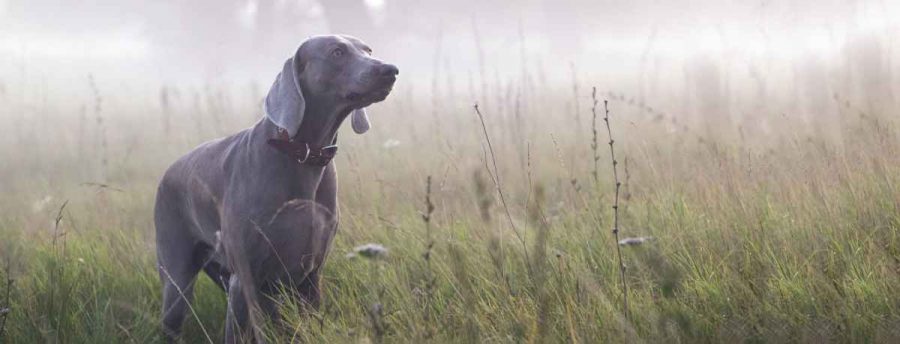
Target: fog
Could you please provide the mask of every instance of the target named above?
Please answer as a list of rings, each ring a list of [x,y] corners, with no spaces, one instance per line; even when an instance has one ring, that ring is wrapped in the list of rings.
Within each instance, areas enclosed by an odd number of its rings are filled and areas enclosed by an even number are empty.
[[[356,0],[124,1],[0,0],[0,91],[5,97],[26,101],[38,97],[85,97],[92,81],[105,94],[147,95],[148,99],[156,99],[160,87],[220,87],[261,94],[280,69],[280,65],[307,36],[342,32],[358,36],[375,48],[375,55],[401,67],[400,88],[410,93],[460,92],[460,99],[486,97],[490,87],[523,81],[563,90],[593,86],[641,101],[652,99],[672,109],[687,96],[698,100],[684,109],[733,107],[748,111],[753,103],[789,104],[790,109],[808,113],[827,112],[822,106],[837,94],[867,103],[893,107],[900,71],[897,59],[900,35],[900,1],[590,1],[586,0],[476,1]]]

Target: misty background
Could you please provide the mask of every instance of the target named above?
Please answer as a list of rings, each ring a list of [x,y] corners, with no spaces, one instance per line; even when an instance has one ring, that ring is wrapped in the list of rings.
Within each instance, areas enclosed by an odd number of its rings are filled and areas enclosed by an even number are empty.
[[[657,116],[689,118],[699,113],[714,113],[740,121],[756,112],[796,114],[813,123],[818,116],[837,115],[832,102],[850,100],[864,112],[895,107],[900,70],[897,57],[900,40],[900,2],[827,0],[763,1],[642,1],[537,0],[517,1],[479,0],[437,1],[397,0],[352,0],[124,1],[0,0],[0,98],[23,105],[49,103],[68,113],[96,93],[128,97],[125,102],[157,106],[161,98],[171,98],[197,90],[213,89],[249,102],[261,100],[284,61],[304,39],[315,34],[344,33],[360,37],[374,48],[374,55],[401,68],[397,92],[421,98],[452,95],[451,101],[462,106],[507,94],[534,99],[535,85],[587,99],[592,85],[605,95],[631,102]]]

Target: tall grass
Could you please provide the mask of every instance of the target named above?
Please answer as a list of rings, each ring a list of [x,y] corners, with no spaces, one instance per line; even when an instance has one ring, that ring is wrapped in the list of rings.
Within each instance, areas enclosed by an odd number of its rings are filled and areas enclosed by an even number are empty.
[[[900,142],[896,111],[861,111],[851,98],[822,105],[842,114],[840,120],[822,124],[832,134],[812,135],[803,119],[777,113],[757,113],[757,120],[775,124],[771,130],[753,129],[729,116],[717,117],[714,127],[665,113],[663,105],[638,104],[618,89],[605,94],[616,111],[616,154],[628,160],[619,216],[628,235],[656,237],[640,246],[622,246],[620,265],[607,228],[619,228],[607,213],[619,186],[596,181],[613,180],[613,167],[594,163],[605,155],[590,147],[590,129],[570,120],[564,104],[572,101],[571,89],[531,85],[529,101],[500,95],[484,102],[474,120],[469,99],[440,99],[440,124],[433,121],[433,100],[419,100],[401,83],[388,103],[372,107],[374,130],[365,136],[341,135],[341,153],[336,160],[341,180],[341,228],[323,274],[323,305],[311,314],[286,301],[282,306],[284,324],[268,325],[265,335],[275,342],[381,342],[707,342],[711,341],[800,342],[844,341],[893,342],[900,340]],[[103,94],[103,143],[98,149],[77,147],[81,134],[68,130],[78,126],[65,103],[45,104],[54,120],[19,124],[20,136],[1,149],[0,254],[9,267],[0,270],[1,295],[2,342],[154,342],[162,340],[159,327],[160,289],[153,241],[152,206],[157,180],[167,165],[197,143],[251,124],[258,112],[257,100],[207,89],[192,100],[165,96],[162,104]],[[188,317],[184,342],[222,341],[226,297],[206,276],[197,280],[192,315]],[[385,245],[391,253],[377,262],[344,257],[355,246],[371,242]],[[6,102],[2,109],[29,114],[28,103]],[[622,308],[621,282],[628,286],[628,318]],[[582,187],[577,180],[593,180],[596,187]],[[580,94],[575,102],[590,100],[590,94]],[[695,113],[699,119],[720,113]],[[620,282],[622,265],[629,271]]]

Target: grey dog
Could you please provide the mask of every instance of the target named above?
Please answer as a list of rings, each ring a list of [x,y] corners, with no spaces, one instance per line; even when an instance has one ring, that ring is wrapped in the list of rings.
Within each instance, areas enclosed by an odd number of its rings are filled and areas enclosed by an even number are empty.
[[[192,287],[199,271],[204,270],[227,294],[228,305],[225,336],[226,343],[238,342],[246,336],[251,311],[257,309],[271,316],[277,316],[273,298],[281,289],[314,307],[318,306],[320,271],[337,227],[337,176],[332,159],[336,153],[337,130],[348,115],[355,132],[362,133],[370,129],[365,107],[385,99],[391,91],[399,71],[396,67],[373,58],[369,47],[356,38],[340,35],[314,37],[306,40],[286,62],[267,95],[264,104],[265,116],[252,127],[227,137],[204,143],[175,162],[165,173],[158,188],[155,211],[158,264],[163,287],[162,327],[169,341],[177,340],[192,296]]]

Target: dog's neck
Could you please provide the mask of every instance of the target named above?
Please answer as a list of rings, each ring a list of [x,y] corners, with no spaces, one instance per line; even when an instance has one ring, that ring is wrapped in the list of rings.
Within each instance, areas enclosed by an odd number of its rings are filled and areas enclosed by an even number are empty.
[[[291,198],[310,200],[315,198],[316,191],[327,166],[298,163],[295,159],[291,159],[267,142],[276,137],[279,127],[266,116],[263,116],[249,131],[247,146],[242,152],[250,165],[257,169],[254,174],[248,174],[254,176],[286,176],[293,181],[289,184],[285,184],[286,190]],[[276,178],[278,180],[285,180]]]
[[[306,109],[303,121],[292,138],[286,128],[281,128],[265,117],[261,135],[266,139],[266,143],[283,154],[297,161],[301,164],[320,167],[328,164],[337,152],[336,139],[338,129],[343,120],[348,116],[350,109],[345,108],[315,106],[313,102]]]

